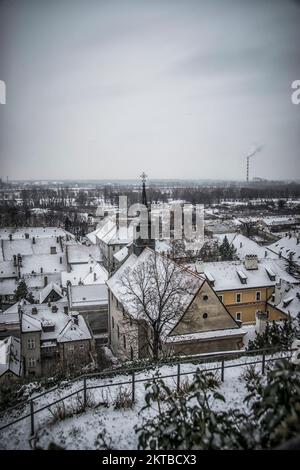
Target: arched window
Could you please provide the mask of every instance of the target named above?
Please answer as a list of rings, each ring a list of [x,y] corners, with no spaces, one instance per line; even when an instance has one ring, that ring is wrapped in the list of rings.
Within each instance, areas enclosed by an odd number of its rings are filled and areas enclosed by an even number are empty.
[[[126,337],[127,336],[123,335],[123,341],[124,349],[126,349]]]

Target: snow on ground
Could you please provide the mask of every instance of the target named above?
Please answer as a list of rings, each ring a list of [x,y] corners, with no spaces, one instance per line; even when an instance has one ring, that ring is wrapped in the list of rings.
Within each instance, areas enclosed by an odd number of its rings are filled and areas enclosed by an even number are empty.
[[[157,371],[153,369],[136,374],[135,404],[132,409],[114,409],[114,403],[120,389],[126,390],[131,394],[131,384],[125,385],[116,384],[132,380],[130,375],[119,375],[112,378],[91,378],[87,380],[87,387],[94,385],[106,385],[111,382],[117,385],[111,387],[98,388],[89,391],[87,395],[93,399],[94,406],[82,414],[74,415],[61,421],[55,422],[51,413],[48,408],[35,415],[37,442],[38,447],[47,448],[51,441],[68,449],[95,449],[100,446],[96,442],[98,434],[106,432],[105,442],[111,449],[136,449],[138,444],[138,438],[134,428],[141,425],[144,418],[155,417],[156,409],[140,410],[145,404],[145,383],[137,381],[141,379],[152,379]],[[238,364],[259,360],[260,358],[250,356],[226,361],[225,376],[225,381],[221,384],[220,391],[225,397],[227,403],[215,402],[213,406],[218,410],[223,410],[232,408],[247,409],[243,401],[246,394],[245,383],[241,376],[247,367]],[[30,449],[29,435],[30,431],[30,417],[27,418],[5,429],[0,432],[0,449]],[[82,389],[82,381],[77,381],[35,400],[35,409],[51,404],[54,400],[76,391]],[[198,367],[204,369],[220,367],[220,362],[213,362],[199,365],[191,363],[181,364],[181,382],[192,380],[193,374],[183,375],[188,372],[194,372]],[[29,409],[28,405],[24,409],[9,413],[1,419],[1,424],[28,413]],[[160,375],[176,375],[177,365],[164,365],[159,370]],[[75,395],[65,400],[67,409],[78,402]],[[176,387],[176,377],[170,377],[164,380],[171,387]],[[258,364],[256,369],[260,370],[262,364]],[[82,398],[82,391],[77,395]],[[234,364],[238,367],[227,367]],[[220,370],[215,372],[220,376]],[[56,406],[52,406],[53,411]]]

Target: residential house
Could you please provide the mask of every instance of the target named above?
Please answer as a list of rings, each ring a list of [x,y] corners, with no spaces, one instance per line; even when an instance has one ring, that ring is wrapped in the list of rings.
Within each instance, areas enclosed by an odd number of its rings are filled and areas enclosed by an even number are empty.
[[[239,350],[243,345],[243,337],[245,333],[221,301],[205,278],[176,264],[170,260],[166,260],[175,268],[177,279],[183,279],[189,287],[182,299],[182,307],[179,313],[171,320],[167,322],[164,326],[161,338],[164,352],[170,354],[186,355],[229,350]],[[150,258],[156,257],[158,264],[167,259],[147,247],[140,253],[134,243],[134,251],[124,262],[120,268],[109,278],[107,282],[109,297],[109,344],[114,354],[122,360],[128,360],[139,359],[151,355],[146,338],[152,334],[146,319],[142,315],[137,315],[134,305],[126,297],[122,280],[123,273],[132,273],[141,266],[147,267],[147,263]],[[161,278],[157,283],[164,283],[163,274]],[[164,270],[158,269],[159,274]],[[154,297],[152,302],[156,303]]]
[[[247,324],[255,323],[257,311],[268,312],[268,307],[267,303],[274,291],[276,284],[281,280],[285,280],[292,283],[297,284],[299,281],[286,272],[284,264],[281,260],[264,259],[260,260],[254,255],[246,255],[244,261],[231,261],[199,263],[196,268],[200,274],[204,274],[209,283],[233,317],[237,320]],[[273,310],[269,312],[269,320],[277,320],[282,317],[280,313]]]

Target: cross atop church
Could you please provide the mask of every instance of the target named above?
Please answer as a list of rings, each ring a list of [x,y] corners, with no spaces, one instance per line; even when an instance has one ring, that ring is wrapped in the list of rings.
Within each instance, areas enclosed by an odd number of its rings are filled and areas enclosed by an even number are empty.
[[[145,175],[147,174],[143,171],[141,175],[140,176],[141,180],[142,179],[143,184],[147,183],[146,182],[146,179],[148,175]]]
[[[147,207],[148,207],[146,191],[146,180],[147,176],[145,172],[143,170],[143,172],[140,176],[140,177],[142,180],[142,204],[143,204]]]

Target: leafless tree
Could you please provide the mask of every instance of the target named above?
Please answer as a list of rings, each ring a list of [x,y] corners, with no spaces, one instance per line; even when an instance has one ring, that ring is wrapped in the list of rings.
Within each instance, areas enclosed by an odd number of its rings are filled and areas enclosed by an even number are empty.
[[[126,311],[140,327],[144,325],[147,332],[145,336],[150,352],[155,360],[159,357],[162,351],[162,341],[164,336],[176,323],[184,312],[189,302],[192,298],[191,296],[199,284],[199,278],[181,268],[173,261],[154,252],[149,255],[145,261],[140,263],[132,269],[127,268],[120,279],[123,293],[122,298],[123,307]]]

